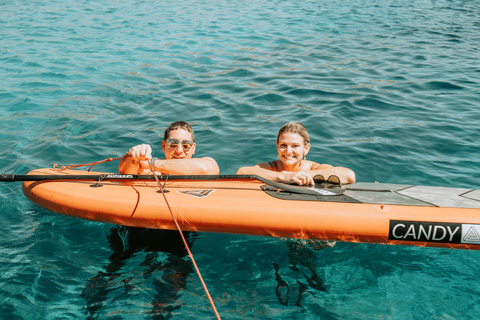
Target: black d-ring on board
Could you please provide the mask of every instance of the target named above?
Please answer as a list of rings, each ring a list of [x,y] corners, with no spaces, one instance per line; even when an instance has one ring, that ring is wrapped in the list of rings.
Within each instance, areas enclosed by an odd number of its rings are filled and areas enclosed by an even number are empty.
[[[102,187],[103,185],[99,183],[102,181],[106,178],[106,175],[103,174],[98,177],[98,182],[97,180],[96,184],[92,185],[89,186],[91,187]]]
[[[163,186],[162,187],[161,185],[162,190],[160,190],[157,191],[157,193],[162,193],[162,191],[163,190],[163,193],[166,193],[171,192],[169,190],[165,189],[165,186],[168,179],[171,175],[172,174],[168,174],[165,179]]]

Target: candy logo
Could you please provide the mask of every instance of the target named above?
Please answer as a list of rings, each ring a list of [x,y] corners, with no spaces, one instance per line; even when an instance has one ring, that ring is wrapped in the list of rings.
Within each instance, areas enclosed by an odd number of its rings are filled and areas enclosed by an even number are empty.
[[[480,244],[480,224],[474,224],[448,223],[438,222],[416,221],[390,220],[389,236],[388,237],[389,240],[415,241],[428,242],[454,243],[471,244]]]

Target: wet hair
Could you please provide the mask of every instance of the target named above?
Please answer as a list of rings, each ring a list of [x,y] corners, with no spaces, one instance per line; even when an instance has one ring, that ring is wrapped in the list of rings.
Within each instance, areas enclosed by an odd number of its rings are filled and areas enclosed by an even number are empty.
[[[181,121],[177,121],[170,124],[165,131],[164,136],[164,140],[167,140],[171,131],[179,129],[182,129],[191,133],[193,143],[194,141],[195,143],[194,132],[192,128],[187,122]]]
[[[292,121],[286,124],[281,127],[278,133],[277,139],[277,143],[278,143],[280,135],[283,133],[294,133],[298,134],[303,138],[304,142],[305,146],[306,145],[310,142],[309,135],[307,130],[301,123]]]

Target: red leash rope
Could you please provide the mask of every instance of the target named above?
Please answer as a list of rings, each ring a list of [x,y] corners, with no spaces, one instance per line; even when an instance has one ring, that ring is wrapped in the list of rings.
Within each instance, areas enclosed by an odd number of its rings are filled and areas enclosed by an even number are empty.
[[[180,227],[175,217],[169,204],[160,182],[150,161],[151,160],[147,160],[151,170],[154,176],[163,196],[178,231],[179,231],[180,235],[188,253],[188,255],[192,262],[199,278],[206,293],[217,319],[221,320],[220,316],[216,308],[213,300],[203,279],[196,263]],[[100,163],[109,162],[116,160],[122,159],[123,157],[118,158],[110,158],[103,160],[85,164],[81,164],[65,166],[60,166],[56,164],[52,167],[56,170],[61,171],[68,169],[77,168],[82,166],[91,165],[88,170],[89,171],[95,165]]]
[[[221,320],[220,316],[216,308],[213,300],[203,279],[192,254],[183,234],[181,228],[178,223],[169,204],[160,182],[150,161],[151,160],[147,160],[151,170],[159,187],[164,198],[166,204],[170,212],[177,229],[179,231],[180,235],[188,253],[188,255],[192,262],[199,278],[206,293],[212,307],[217,318],[217,319]]]
[[[71,165],[65,166],[61,166],[57,164],[54,164],[53,169],[56,170],[62,171],[68,169],[76,168],[88,165],[90,165],[89,169],[87,171],[89,172],[93,166],[100,163],[109,162],[117,160],[124,158],[122,157],[118,158],[110,158],[103,160],[90,163],[82,164]],[[59,167],[61,168],[56,168]]]

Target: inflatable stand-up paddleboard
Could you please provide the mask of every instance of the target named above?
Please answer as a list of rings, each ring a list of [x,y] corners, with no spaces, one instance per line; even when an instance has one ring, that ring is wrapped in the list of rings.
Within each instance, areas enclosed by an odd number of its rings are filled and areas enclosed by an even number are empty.
[[[354,242],[470,249],[480,250],[480,190],[474,189],[374,183],[358,183],[340,186],[323,183],[311,188],[272,182],[256,176],[217,175],[213,176],[160,176],[168,202],[182,230],[189,231],[226,233],[250,235]],[[2,181],[23,181],[23,192],[30,201],[39,206],[56,213],[83,219],[128,226],[164,229],[176,229],[174,221],[153,175],[125,175],[69,170],[40,169],[23,176],[3,175]]]

